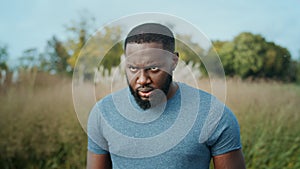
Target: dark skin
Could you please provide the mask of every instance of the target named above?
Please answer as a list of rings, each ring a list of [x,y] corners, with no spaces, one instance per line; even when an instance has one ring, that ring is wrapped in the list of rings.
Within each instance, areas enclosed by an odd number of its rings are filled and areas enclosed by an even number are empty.
[[[146,100],[150,100],[152,95],[155,93],[152,89],[157,89],[162,90],[167,80],[167,76],[172,74],[172,72],[175,68],[177,64],[178,60],[178,56],[161,49],[163,48],[162,44],[158,43],[145,43],[139,44],[135,43],[131,43],[127,44],[126,51],[126,73],[129,84],[133,89],[137,92],[141,99]],[[167,99],[171,98],[175,94],[178,87],[175,82],[171,82],[169,89],[167,93]]]
[[[175,54],[160,53],[159,50],[153,50],[157,55],[158,56],[149,54],[154,52],[150,49],[163,49],[162,43],[156,43],[152,42],[150,43],[143,43],[139,44],[135,43],[131,43],[127,44],[126,51],[126,72],[129,84],[133,89],[138,91],[138,95],[145,100],[151,99],[151,95],[154,94],[153,90],[149,90],[152,88],[157,89],[161,89],[163,85],[166,80],[168,74],[172,75],[172,72],[175,68],[177,64],[178,60],[178,56]],[[231,151],[230,152],[212,157],[215,169],[245,169],[245,164],[243,155],[241,150]],[[87,162],[87,169],[112,169],[112,164],[111,159],[109,154],[98,155],[88,151]],[[175,82],[171,82],[169,90],[167,94],[167,99],[171,98],[176,92],[178,88],[177,84]],[[142,86],[150,86],[150,89],[140,90],[136,90]],[[169,55],[164,57],[159,56],[160,54]]]
[[[109,154],[95,154],[91,152],[88,151],[87,158],[87,169],[110,169],[112,168],[112,164],[111,159]]]

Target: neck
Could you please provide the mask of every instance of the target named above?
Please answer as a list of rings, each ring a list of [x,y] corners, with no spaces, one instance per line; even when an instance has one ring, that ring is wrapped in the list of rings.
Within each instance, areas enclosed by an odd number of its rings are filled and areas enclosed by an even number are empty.
[[[168,99],[172,98],[175,94],[178,88],[178,84],[176,82],[172,81],[170,85],[169,90],[167,95],[167,99]]]

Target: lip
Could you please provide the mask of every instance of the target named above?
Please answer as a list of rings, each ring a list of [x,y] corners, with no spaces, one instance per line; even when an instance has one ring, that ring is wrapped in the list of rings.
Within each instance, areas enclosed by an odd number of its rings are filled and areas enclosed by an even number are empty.
[[[152,90],[139,90],[138,93],[140,96],[140,97],[149,98],[152,93]]]

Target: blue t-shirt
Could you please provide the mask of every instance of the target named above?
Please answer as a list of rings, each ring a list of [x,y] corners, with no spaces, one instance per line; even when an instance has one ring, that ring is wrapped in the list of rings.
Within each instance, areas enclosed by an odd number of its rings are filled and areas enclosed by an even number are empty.
[[[95,104],[89,115],[88,126],[88,150],[96,154],[105,154],[110,153],[113,167],[117,169],[164,169],[168,168],[173,169],[180,169],[184,168],[193,169],[205,169],[209,168],[211,157],[233,151],[241,148],[239,128],[238,122],[232,112],[222,103],[213,96],[201,90],[193,88],[183,83],[178,83],[179,87],[174,96],[165,102],[163,101],[156,106],[148,110],[142,110],[135,101],[128,88],[119,91],[107,96]]]

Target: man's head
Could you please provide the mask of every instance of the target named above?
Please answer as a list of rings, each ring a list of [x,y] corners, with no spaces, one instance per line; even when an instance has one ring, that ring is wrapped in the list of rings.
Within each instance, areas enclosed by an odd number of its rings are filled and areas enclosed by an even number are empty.
[[[172,83],[172,73],[176,66],[177,65],[178,57],[174,52],[175,46],[175,42],[173,34],[167,27],[160,24],[152,23],[146,23],[148,24],[143,24],[136,27],[131,30],[126,38],[124,46],[126,59],[126,73],[127,79],[131,92],[135,99],[138,105],[143,109],[147,109],[151,107],[151,103],[159,98],[156,97],[161,96],[157,93],[163,93],[168,98],[174,93],[170,93],[170,87]]]
[[[129,32],[125,40],[124,46],[125,52],[128,43],[139,43],[137,44],[154,42],[159,43],[163,45],[163,49],[173,53],[175,49],[175,41],[174,36],[171,30],[167,27],[163,25],[155,23],[145,23],[134,28]]]

